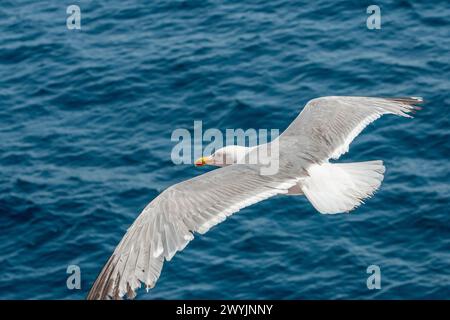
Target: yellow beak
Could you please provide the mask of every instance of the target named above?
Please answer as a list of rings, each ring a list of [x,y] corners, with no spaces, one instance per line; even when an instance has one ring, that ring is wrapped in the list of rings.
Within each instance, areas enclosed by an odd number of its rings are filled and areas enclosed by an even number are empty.
[[[207,156],[209,157],[202,157],[196,160],[194,164],[196,165],[194,166],[200,166],[213,164],[213,160],[211,156]]]

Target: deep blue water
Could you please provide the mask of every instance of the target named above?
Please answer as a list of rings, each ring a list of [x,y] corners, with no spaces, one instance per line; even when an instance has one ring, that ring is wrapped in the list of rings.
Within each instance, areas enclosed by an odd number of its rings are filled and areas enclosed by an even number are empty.
[[[383,185],[373,198],[350,215],[321,215],[302,197],[278,197],[242,210],[191,243],[164,266],[160,280],[148,295],[141,291],[138,299],[206,298],[347,299],[450,298],[450,164],[450,122],[450,6],[448,1],[349,1],[345,2],[311,1],[158,1],[117,0],[69,1],[2,0],[0,12],[0,299],[82,299],[126,230],[146,204],[168,186],[211,169],[171,163],[171,132],[177,128],[193,128],[194,119],[203,121],[204,128],[286,128],[309,99],[327,95],[422,96],[428,101],[413,120],[388,115],[371,125],[355,140],[343,161],[384,160],[387,169]],[[66,29],[66,7],[71,4],[80,5],[82,31]],[[66,267],[72,264],[81,266],[82,290],[66,289]],[[380,4],[382,19],[381,30],[366,29],[367,5]],[[381,266],[381,290],[367,290],[367,266]]]

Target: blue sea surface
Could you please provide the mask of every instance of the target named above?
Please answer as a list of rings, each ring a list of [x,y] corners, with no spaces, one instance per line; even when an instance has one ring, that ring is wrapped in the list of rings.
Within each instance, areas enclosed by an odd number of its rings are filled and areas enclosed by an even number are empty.
[[[0,13],[0,299],[83,299],[124,233],[148,202],[169,186],[213,169],[173,164],[171,133],[178,128],[193,130],[194,121],[203,121],[203,128],[250,128],[285,129],[311,98],[332,95],[393,96],[423,96],[426,102],[413,120],[387,115],[368,127],[352,144],[342,161],[383,160],[387,169],[384,182],[376,195],[350,214],[320,215],[304,197],[279,196],[242,210],[197,238],[165,265],[157,285],[148,293],[141,289],[137,299],[450,299],[450,110],[450,5],[448,1],[307,1],[125,0],[67,1],[1,0]],[[66,8],[73,3],[81,8],[81,30],[68,30]],[[367,29],[367,7],[373,3],[381,7],[381,30]],[[66,285],[68,265],[78,265],[81,270],[81,290],[69,290]],[[381,289],[369,290],[366,284],[369,265],[379,265],[381,272]]]

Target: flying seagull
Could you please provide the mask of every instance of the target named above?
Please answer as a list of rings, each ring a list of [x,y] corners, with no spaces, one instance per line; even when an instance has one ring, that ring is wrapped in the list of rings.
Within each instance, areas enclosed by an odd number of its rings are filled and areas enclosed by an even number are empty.
[[[372,195],[382,182],[385,169],[381,160],[351,163],[330,163],[329,159],[337,159],[347,151],[352,140],[369,124],[387,113],[411,118],[410,113],[421,108],[415,106],[423,101],[420,97],[394,98],[332,96],[317,98],[309,101],[300,114],[278,138],[279,168],[276,174],[262,175],[259,164],[242,164],[237,161],[256,149],[229,145],[217,150],[211,155],[197,159],[196,165],[216,165],[220,168],[171,186],[149,203],[127,231],[102,270],[88,294],[87,299],[109,299],[134,298],[142,283],[149,289],[154,287],[160,275],[164,260],[170,261],[175,253],[184,249],[197,233],[203,234],[230,215],[250,205],[280,194],[304,195],[319,213],[332,214],[351,211]]]

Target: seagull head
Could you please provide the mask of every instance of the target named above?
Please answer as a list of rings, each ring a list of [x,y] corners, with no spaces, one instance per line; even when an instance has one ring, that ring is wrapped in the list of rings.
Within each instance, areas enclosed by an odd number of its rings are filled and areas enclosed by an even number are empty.
[[[238,163],[244,159],[248,152],[252,148],[248,148],[243,146],[230,145],[232,146],[227,146],[219,149],[209,156],[205,156],[200,158],[195,161],[195,166],[199,166],[210,165],[222,167]]]

